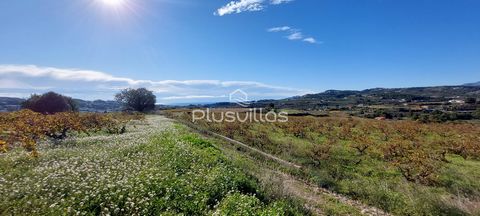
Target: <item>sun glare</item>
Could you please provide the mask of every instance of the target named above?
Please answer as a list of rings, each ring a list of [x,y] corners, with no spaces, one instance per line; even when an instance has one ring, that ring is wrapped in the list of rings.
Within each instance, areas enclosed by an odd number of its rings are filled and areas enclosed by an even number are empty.
[[[101,0],[104,4],[110,6],[114,7],[118,7],[124,4],[125,2],[125,0]]]

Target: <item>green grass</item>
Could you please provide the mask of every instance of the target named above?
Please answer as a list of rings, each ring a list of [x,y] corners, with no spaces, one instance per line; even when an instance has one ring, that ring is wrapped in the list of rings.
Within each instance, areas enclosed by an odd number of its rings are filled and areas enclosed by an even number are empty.
[[[0,215],[96,215],[100,214],[121,215],[208,215],[217,213],[223,215],[299,215],[307,213],[296,205],[281,199],[270,199],[259,190],[258,180],[246,174],[217,148],[207,141],[187,132],[180,130],[160,117],[149,117],[153,125],[139,128],[130,133],[116,136],[111,135],[105,136],[86,137],[70,140],[58,145],[45,145],[40,148],[40,158],[30,158],[20,151],[13,151],[0,156]]]
[[[356,156],[354,152],[349,148],[342,146],[337,146],[331,153],[330,157],[318,166],[310,167],[305,171],[313,181],[322,186],[346,195],[355,199],[361,200],[370,205],[376,206],[387,211],[397,215],[466,215],[478,212],[479,206],[474,204],[468,208],[449,201],[458,200],[463,197],[467,200],[477,200],[480,189],[480,184],[478,174],[480,164],[478,161],[464,160],[460,157],[448,157],[452,162],[445,167],[439,174],[439,181],[434,185],[427,186],[406,181],[400,173],[394,168],[375,158]],[[354,163],[359,159],[363,160],[358,165]]]
[[[466,160],[459,156],[453,156],[453,155],[447,158],[450,161],[447,165],[441,172],[439,183],[445,187],[450,193],[455,194],[464,194],[466,195],[480,197],[480,161]]]

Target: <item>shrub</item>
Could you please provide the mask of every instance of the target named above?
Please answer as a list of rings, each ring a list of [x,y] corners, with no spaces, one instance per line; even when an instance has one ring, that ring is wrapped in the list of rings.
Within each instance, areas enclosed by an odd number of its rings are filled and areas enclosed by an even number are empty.
[[[333,142],[330,142],[322,144],[318,144],[314,145],[309,153],[310,158],[311,158],[316,166],[318,166],[323,162],[327,160],[330,156],[331,149],[334,144],[334,140]]]
[[[60,112],[74,111],[78,110],[77,106],[75,102],[72,98],[64,96],[54,92],[48,92],[41,95],[34,94],[22,104],[22,108],[45,114],[52,114]]]
[[[438,172],[442,166],[442,162],[444,158],[442,152],[438,152],[431,150],[427,147],[415,142],[409,141],[396,141],[396,142],[387,146],[384,152],[384,158],[398,168],[398,169],[404,178],[409,181],[424,184],[430,184],[435,183]]]

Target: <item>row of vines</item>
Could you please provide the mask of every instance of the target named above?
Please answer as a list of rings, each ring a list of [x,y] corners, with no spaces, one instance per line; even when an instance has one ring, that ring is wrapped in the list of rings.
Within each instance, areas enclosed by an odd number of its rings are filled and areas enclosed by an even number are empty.
[[[70,112],[58,113],[50,115],[46,115],[27,110],[23,110],[15,112],[0,113],[0,152],[4,153],[15,147],[20,146],[30,153],[34,157],[38,156],[37,144],[41,141],[49,139],[58,140],[64,139],[69,135],[73,133],[82,133],[89,134],[103,131],[112,134],[120,134],[125,132],[127,123],[131,120],[143,120],[145,116],[138,114],[114,113],[102,114],[104,113],[84,113]]]
[[[435,183],[436,173],[445,163],[449,163],[447,155],[451,154],[458,155],[466,159],[480,160],[480,128],[477,124],[465,123],[435,123],[427,124],[411,121],[382,121],[354,118],[341,118],[289,117],[288,122],[267,123],[235,122],[226,122],[218,123],[203,121],[198,121],[194,123],[231,138],[237,138],[265,151],[275,154],[284,151],[285,146],[280,145],[273,140],[269,134],[276,133],[287,137],[292,136],[299,139],[306,140],[313,144],[311,148],[305,151],[307,155],[298,155],[310,158],[316,166],[327,161],[331,154],[332,148],[339,145],[344,145],[351,149],[353,156],[357,158],[353,165],[362,163],[362,158],[369,157],[383,161],[397,168],[405,178],[409,181],[425,184]],[[172,112],[170,117],[181,118],[186,121],[190,121],[191,115],[187,112]],[[260,128],[269,128],[259,133]]]
[[[312,150],[311,157],[321,162],[328,154],[333,144],[342,143],[353,149],[360,158],[368,156],[382,160],[398,168],[402,175],[409,181],[427,184],[431,184],[435,182],[437,172],[445,163],[449,163],[446,155],[451,154],[458,155],[466,159],[480,160],[480,126],[473,124],[465,123],[427,124],[411,121],[382,121],[359,119],[339,119],[325,118],[321,119],[309,118],[293,118],[286,124],[275,125],[287,134],[292,134],[297,137],[313,141],[319,136],[326,137],[328,142],[315,145]],[[362,163],[360,159],[355,163]]]

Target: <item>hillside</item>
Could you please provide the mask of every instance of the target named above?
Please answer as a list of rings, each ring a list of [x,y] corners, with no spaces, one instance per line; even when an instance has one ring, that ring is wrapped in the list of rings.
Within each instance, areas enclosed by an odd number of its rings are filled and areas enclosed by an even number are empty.
[[[0,98],[0,111],[12,111],[17,110],[20,106],[20,104],[25,100],[20,98],[0,97]]]
[[[442,103],[447,104],[453,101],[460,103],[468,98],[480,98],[480,86],[438,86],[434,87],[423,87],[401,88],[375,88],[358,91],[352,90],[330,90],[320,93],[294,97],[278,100],[269,100],[257,101],[252,105],[256,107],[264,107],[272,104],[278,108],[311,109],[349,107],[359,105],[363,106],[372,105],[400,105],[407,104],[430,103]]]
[[[89,112],[101,112],[106,111],[108,112],[121,110],[121,106],[118,102],[114,101],[108,101],[100,100],[88,101],[79,99],[75,99],[75,100],[79,106],[80,111]]]

